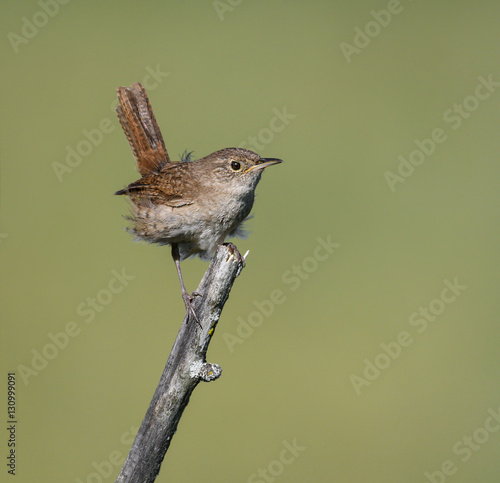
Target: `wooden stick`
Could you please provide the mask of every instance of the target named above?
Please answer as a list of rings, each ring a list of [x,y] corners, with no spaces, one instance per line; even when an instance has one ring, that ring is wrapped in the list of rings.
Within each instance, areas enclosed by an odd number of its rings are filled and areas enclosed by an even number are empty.
[[[177,429],[178,423],[194,389],[200,381],[212,381],[222,375],[220,366],[206,362],[206,352],[223,308],[235,279],[240,273],[244,265],[244,260],[232,243],[218,246],[216,253],[197,290],[200,295],[195,297],[193,303],[200,325],[191,317],[182,324],[160,380],[146,414],[127,458],[115,483],[152,483],[158,475],[164,456]]]

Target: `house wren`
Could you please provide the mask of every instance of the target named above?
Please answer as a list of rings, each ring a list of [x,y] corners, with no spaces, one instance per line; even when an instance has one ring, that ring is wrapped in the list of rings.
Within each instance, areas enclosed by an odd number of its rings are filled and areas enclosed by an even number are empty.
[[[251,151],[239,148],[225,148],[193,162],[188,158],[178,162],[171,162],[145,90],[141,84],[135,83],[128,88],[120,86],[117,90],[119,102],[117,114],[135,157],[138,171],[143,177],[114,194],[128,196],[132,203],[132,213],[129,219],[132,223],[130,230],[139,239],[162,245],[171,245],[173,258],[178,272],[187,319],[190,313],[198,320],[192,305],[193,296],[186,291],[179,262],[194,254],[208,260],[213,255],[217,246],[227,238],[241,233],[241,225],[248,216],[253,206],[255,189],[265,168],[283,161],[275,158],[263,158]],[[236,256],[242,257],[233,245]]]

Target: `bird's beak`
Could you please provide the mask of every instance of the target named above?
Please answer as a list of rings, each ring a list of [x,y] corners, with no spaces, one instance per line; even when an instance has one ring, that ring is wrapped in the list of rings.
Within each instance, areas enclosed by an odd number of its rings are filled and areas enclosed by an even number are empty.
[[[247,173],[254,170],[260,170],[272,165],[276,164],[283,163],[283,160],[276,158],[260,158],[260,160],[253,166],[252,166],[245,171],[245,173]]]

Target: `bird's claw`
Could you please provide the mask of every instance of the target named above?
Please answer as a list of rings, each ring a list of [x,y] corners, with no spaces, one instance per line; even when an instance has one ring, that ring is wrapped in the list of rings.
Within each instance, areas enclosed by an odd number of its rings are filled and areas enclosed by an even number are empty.
[[[192,314],[196,322],[200,327],[201,328],[202,327],[192,303],[196,295],[197,296],[202,296],[198,292],[194,292],[190,295],[187,291],[183,291],[182,296],[184,303],[186,311],[186,316],[187,320],[189,319],[189,315]]]
[[[229,249],[230,253],[238,262],[242,263],[243,267],[245,267],[246,261],[245,263],[245,259],[234,244],[230,242],[228,242],[224,244]]]

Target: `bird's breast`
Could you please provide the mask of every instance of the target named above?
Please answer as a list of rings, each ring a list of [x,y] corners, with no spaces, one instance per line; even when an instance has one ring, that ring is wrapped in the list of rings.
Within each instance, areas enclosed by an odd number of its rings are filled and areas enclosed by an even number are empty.
[[[188,205],[174,207],[161,204],[154,204],[143,206],[135,206],[132,218],[133,226],[131,230],[138,238],[154,243],[163,244],[178,243],[182,259],[194,254],[198,254],[204,258],[211,256],[215,250],[218,244],[222,243],[226,237],[239,235],[238,228],[249,215],[253,205],[254,196],[251,194],[243,196],[229,196],[212,198],[208,197],[199,197]]]

